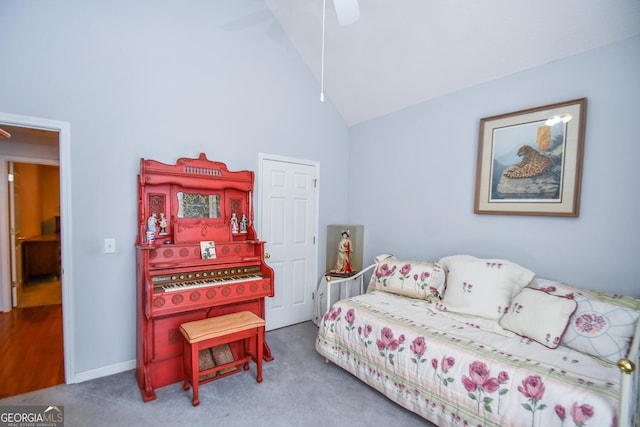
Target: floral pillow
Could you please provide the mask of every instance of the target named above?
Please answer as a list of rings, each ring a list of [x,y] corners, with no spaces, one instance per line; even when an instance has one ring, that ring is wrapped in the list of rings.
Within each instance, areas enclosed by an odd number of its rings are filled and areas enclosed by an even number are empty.
[[[424,299],[430,301],[439,299],[445,283],[445,275],[444,271],[438,263],[433,262],[400,260],[392,256],[383,259],[378,262],[374,271],[368,286],[368,290],[378,290],[414,298]]]
[[[512,289],[511,298],[512,299],[526,286],[534,279],[534,273],[526,269],[511,261],[502,259],[482,259],[471,255],[459,254],[440,258],[437,262],[446,270],[444,271],[448,274],[451,264],[461,261],[482,261],[498,265],[509,265],[516,269],[519,269],[527,276],[525,280],[515,283]]]
[[[507,311],[513,297],[514,289],[522,289],[533,279],[534,273],[513,263],[496,260],[486,260],[467,256],[447,259],[447,266],[448,272],[446,289],[442,300],[438,308],[443,311],[455,312],[497,320]]]
[[[626,356],[630,342],[634,334],[637,320],[640,315],[639,311],[576,294],[574,298],[577,303],[577,310],[571,318],[567,332],[562,340],[562,344],[573,349],[598,357],[613,363]]]
[[[553,294],[575,299],[578,305],[576,312],[570,320],[569,327],[562,341],[563,345],[613,363],[626,355],[631,340],[635,331],[635,324],[640,315],[640,299],[600,291],[584,290],[559,282],[546,279],[535,278],[529,286]]]
[[[571,299],[552,295],[536,289],[525,288],[515,297],[508,311],[502,318],[499,323],[505,329],[533,340],[549,348],[558,348],[567,329],[569,320],[577,308],[577,303]]]
[[[564,297],[572,299],[575,294],[580,294],[584,292],[584,291],[567,284],[560,282],[543,278],[535,277],[532,281],[527,287],[540,290],[552,295]]]

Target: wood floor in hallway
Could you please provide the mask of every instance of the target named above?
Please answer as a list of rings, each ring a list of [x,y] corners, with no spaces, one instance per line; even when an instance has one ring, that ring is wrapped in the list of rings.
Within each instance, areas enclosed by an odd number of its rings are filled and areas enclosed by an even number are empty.
[[[64,383],[64,368],[62,326],[62,304],[54,304],[24,308],[16,308],[8,312],[0,312],[0,398],[16,395]]]

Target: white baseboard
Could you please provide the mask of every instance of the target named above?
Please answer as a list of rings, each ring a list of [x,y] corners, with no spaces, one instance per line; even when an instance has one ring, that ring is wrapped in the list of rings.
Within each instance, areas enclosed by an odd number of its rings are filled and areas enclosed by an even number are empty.
[[[78,373],[76,373],[74,379],[73,383],[78,383],[95,379],[115,374],[133,369],[135,369],[136,365],[135,359],[129,361],[116,364]]]

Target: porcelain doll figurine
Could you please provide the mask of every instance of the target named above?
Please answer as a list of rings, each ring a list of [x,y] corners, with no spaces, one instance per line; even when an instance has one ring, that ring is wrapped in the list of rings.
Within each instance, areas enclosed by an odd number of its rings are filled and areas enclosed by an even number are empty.
[[[156,213],[152,213],[152,215],[148,218],[147,223],[147,232],[156,233],[157,231],[157,215]]]
[[[231,225],[232,233],[237,234],[239,229],[238,226],[238,221],[236,213],[232,213],[231,221]]]
[[[339,242],[338,247],[338,252],[336,264],[335,269],[331,271],[334,273],[347,274],[352,273],[351,262],[351,256],[353,249],[351,241],[349,238],[350,236],[350,232],[348,229],[342,231],[342,238]]]
[[[242,216],[240,222],[240,233],[247,233],[247,219],[245,214],[242,214]]]
[[[159,224],[160,231],[158,232],[162,235],[168,234],[167,233],[166,229],[167,227],[167,220],[164,213],[160,213]]]

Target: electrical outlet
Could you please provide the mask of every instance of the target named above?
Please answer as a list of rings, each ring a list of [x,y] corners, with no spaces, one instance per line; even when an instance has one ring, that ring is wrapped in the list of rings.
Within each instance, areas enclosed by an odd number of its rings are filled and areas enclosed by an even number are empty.
[[[115,246],[116,248],[115,239],[113,238],[104,239],[104,253],[115,253]]]

